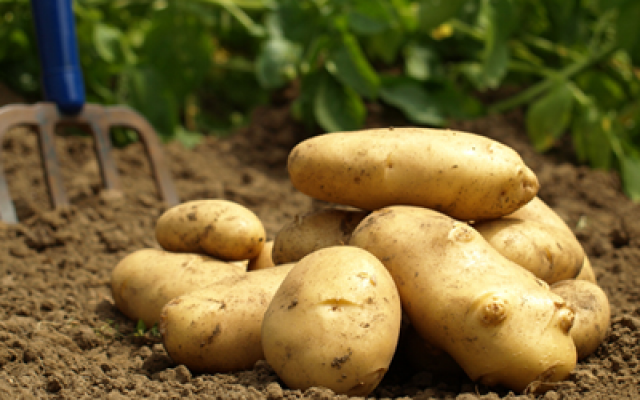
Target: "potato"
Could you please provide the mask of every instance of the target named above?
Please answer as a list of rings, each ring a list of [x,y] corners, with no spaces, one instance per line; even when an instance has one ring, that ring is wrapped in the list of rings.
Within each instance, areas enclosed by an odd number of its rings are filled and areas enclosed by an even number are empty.
[[[274,240],[273,260],[277,264],[296,262],[312,252],[319,249],[337,245],[346,244],[352,232],[358,224],[369,213],[364,211],[329,208],[310,213],[301,217],[297,217],[278,232]]]
[[[528,271],[502,256],[471,227],[433,210],[408,206],[392,206],[374,212],[362,221],[351,237],[350,244],[369,251],[381,260],[391,274],[398,288],[404,311],[419,334],[427,341],[451,355],[471,379],[489,386],[500,384],[515,391],[523,391],[534,381],[552,382],[565,379],[576,365],[576,350],[569,333],[575,315],[561,297],[551,292],[548,285]]]
[[[261,327],[264,314],[273,296],[293,265],[283,265],[276,267],[251,272],[221,280],[202,289],[174,298],[166,304],[162,311],[159,328],[163,338],[164,347],[174,362],[185,365],[190,371],[212,373],[238,371],[252,368],[256,361],[264,359],[261,341]],[[295,329],[289,325],[288,329]]]
[[[405,330],[401,332],[396,358],[400,358],[404,363],[412,368],[416,371],[426,371],[436,374],[449,376],[454,375],[460,375],[464,376],[465,373],[455,360],[440,348],[436,347],[421,337],[410,324]]]
[[[266,360],[289,388],[304,390],[313,386],[324,386],[339,394],[354,396],[366,396],[378,385],[388,369],[397,345],[401,319],[401,309],[397,289],[387,270],[374,256],[364,250],[349,246],[334,246],[315,251],[298,262],[279,288],[265,314],[262,329],[262,340]]]
[[[247,267],[247,271],[252,271],[274,267],[275,263],[273,262],[272,251],[274,245],[274,241],[267,241],[263,247],[261,251],[257,257],[249,260]]]
[[[510,218],[515,218],[523,220],[530,220],[535,221],[556,227],[564,230],[569,233],[574,234],[570,227],[567,224],[557,213],[542,200],[536,196],[528,203],[508,216]]]
[[[200,288],[230,276],[238,276],[244,274],[244,268],[203,255],[170,252],[152,248],[137,250],[128,255],[120,261],[112,271],[111,276],[111,290],[116,306],[121,312],[134,321],[143,320],[146,326],[151,327],[159,321],[162,308],[168,301],[178,296]]]
[[[597,284],[597,280],[591,264],[589,258],[585,255],[582,267],[579,273],[575,279],[578,280],[582,280]]]
[[[562,280],[575,278],[582,268],[584,260],[584,250],[572,232],[568,232],[561,228],[533,220],[524,220],[508,217],[494,220],[484,221],[474,225],[475,229],[500,253],[508,259],[530,271],[537,277],[550,284]]]
[[[591,282],[583,280],[567,280],[558,282],[551,286],[551,290],[563,298],[574,311],[576,315],[575,321],[570,333],[577,349],[578,360],[580,360],[591,354],[602,344],[608,333],[611,321],[610,305],[607,297],[603,290],[598,286]]]
[[[539,186],[537,178],[514,150],[488,138],[465,132],[422,128],[391,128],[346,132],[338,132],[316,136],[299,143],[291,152],[288,159],[288,170],[293,185],[303,193],[320,200],[348,205],[367,210],[374,210],[391,205],[414,205],[434,209],[460,220],[480,220],[497,218],[511,213],[531,200],[537,193]]]
[[[266,240],[265,228],[262,223],[252,211],[241,205],[230,201],[218,199],[196,200],[177,205],[171,208],[161,215],[156,224],[156,238],[159,244],[166,250],[176,252],[186,252],[206,254],[224,260],[242,260],[254,258],[259,254]]]

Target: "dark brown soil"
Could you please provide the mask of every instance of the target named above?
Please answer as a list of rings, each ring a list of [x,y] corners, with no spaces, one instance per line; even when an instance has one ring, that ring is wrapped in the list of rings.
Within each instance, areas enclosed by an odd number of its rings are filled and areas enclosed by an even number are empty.
[[[166,207],[158,199],[141,146],[133,145],[115,152],[124,189],[124,196],[103,190],[90,138],[60,135],[57,144],[72,206],[66,209],[51,211],[34,134],[24,129],[15,129],[2,142],[2,159],[21,222],[16,225],[0,224],[0,399],[50,398],[55,399],[185,398],[212,399],[324,399],[347,398],[318,387],[303,392],[288,390],[265,362],[258,362],[252,370],[233,374],[197,375],[172,362],[154,332],[136,333],[136,323],[125,318],[114,306],[109,287],[111,269],[127,254],[142,247],[156,247],[153,224]],[[507,117],[495,117],[458,124],[458,128],[490,136],[515,148],[538,175],[541,183],[540,195],[570,224],[590,257],[599,282],[609,296],[613,312],[611,333],[595,354],[580,362],[568,380],[537,396],[511,393],[503,388],[488,388],[459,377],[436,373],[410,372],[396,365],[371,397],[413,399],[481,399],[514,398],[575,399],[639,398],[640,318],[640,206],[632,204],[622,193],[618,176],[563,162],[563,150],[550,157],[534,153],[523,135],[521,114],[515,113]],[[262,219],[271,239],[283,224],[318,205],[294,189],[289,182],[285,167],[287,152],[304,136],[303,129],[292,121],[285,106],[256,111],[252,125],[226,140],[208,138],[191,151],[174,142],[165,148],[181,199],[224,198],[246,205]],[[378,113],[371,125],[383,126],[392,120]]]

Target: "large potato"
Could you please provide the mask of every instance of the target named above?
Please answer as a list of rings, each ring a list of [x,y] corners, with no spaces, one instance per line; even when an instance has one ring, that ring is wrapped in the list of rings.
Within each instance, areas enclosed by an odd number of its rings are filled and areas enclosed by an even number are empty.
[[[264,314],[275,292],[291,269],[293,265],[284,265],[276,267],[249,272],[241,276],[230,277],[203,288],[175,298],[168,302],[162,310],[159,326],[165,348],[174,362],[185,365],[192,371],[212,373],[238,371],[252,368],[256,361],[264,359],[261,341],[261,328]],[[290,325],[288,329],[297,329]]]
[[[594,283],[584,280],[567,280],[558,282],[551,286],[551,290],[565,300],[569,306],[574,309],[576,316],[574,324],[570,332],[577,349],[578,359],[582,359],[593,353],[602,343],[607,336],[611,321],[610,305],[607,297],[603,290]]]
[[[573,235],[573,231],[571,229],[563,219],[550,207],[542,200],[536,196],[523,206],[508,216],[510,218],[515,218],[529,221],[529,220],[550,225],[563,230]]]
[[[454,359],[440,348],[435,346],[419,335],[413,326],[409,325],[401,333],[397,352],[394,360],[399,359],[405,366],[409,366],[415,371],[425,371],[443,376],[449,376],[456,375],[465,376],[464,372]]]
[[[387,270],[374,256],[364,250],[349,246],[335,246],[313,252],[298,262],[279,288],[265,314],[262,330],[262,340],[266,359],[281,379],[291,388],[304,390],[313,386],[324,386],[340,394],[355,396],[365,396],[375,388],[388,370],[397,345],[401,319],[401,309],[397,289]]]
[[[260,252],[266,240],[265,228],[262,223],[253,212],[240,204],[225,200],[217,199],[195,200],[178,205],[171,208],[161,215],[156,224],[156,238],[158,242],[165,250],[177,252],[186,252],[206,254],[224,260],[244,260],[256,257]]]
[[[288,168],[292,184],[303,193],[321,200],[371,210],[398,204],[421,206],[434,209],[461,220],[479,220],[497,218],[511,213],[531,200],[537,193],[539,186],[537,178],[514,150],[488,138],[465,132],[420,128],[390,128],[348,132],[337,132],[313,137],[298,144],[289,155]]]
[[[152,248],[137,250],[128,255],[120,261],[112,271],[111,276],[111,291],[117,308],[128,317],[133,320],[142,320],[149,328],[159,321],[162,308],[168,301],[180,295],[193,291],[230,276],[237,276],[243,274],[245,268],[202,255],[170,252]]]
[[[351,237],[350,244],[366,249],[379,258],[391,273],[398,287],[404,311],[417,331],[426,341],[448,352],[471,378],[489,386],[499,384],[521,392],[534,381],[558,381],[566,378],[576,365],[576,349],[569,334],[574,318],[573,312],[561,297],[551,292],[548,285],[523,268],[502,256],[471,227],[435,211],[423,208],[406,206],[393,206],[376,211],[362,221]]]
[[[298,261],[312,252],[324,248],[347,243],[352,232],[360,222],[369,213],[364,211],[329,208],[316,211],[295,219],[280,229],[275,238],[272,254],[274,263],[280,264]]]
[[[572,232],[568,232],[559,227],[532,220],[525,220],[509,217],[493,220],[483,221],[473,226],[484,238],[490,244],[504,256],[517,264],[530,271],[539,278],[550,284],[562,280],[575,278],[582,268],[585,256],[582,247]]]

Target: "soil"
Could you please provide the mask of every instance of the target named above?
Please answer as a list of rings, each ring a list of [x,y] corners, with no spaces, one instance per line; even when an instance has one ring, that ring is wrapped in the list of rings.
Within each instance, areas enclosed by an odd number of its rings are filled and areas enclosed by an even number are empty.
[[[195,374],[170,359],[153,329],[142,333],[115,308],[110,291],[110,272],[117,262],[130,252],[147,247],[158,247],[154,237],[154,223],[166,207],[158,198],[143,150],[138,143],[115,151],[124,193],[103,190],[91,138],[59,134],[56,143],[72,207],[52,211],[46,190],[35,134],[18,127],[5,136],[2,146],[2,160],[21,223],[14,225],[0,224],[0,399],[50,398],[55,399],[187,398],[195,399],[347,399],[321,387],[303,391],[286,389],[265,361],[258,362],[252,370],[227,374]],[[436,372],[411,371],[396,363],[371,397],[406,399],[487,399],[510,398],[576,399],[640,398],[640,344],[640,207],[624,197],[617,174],[591,170],[572,162],[570,149],[558,148],[546,156],[535,153],[526,141],[520,112],[454,124],[458,128],[492,137],[517,149],[542,182],[539,195],[572,227],[590,258],[599,283],[609,296],[612,308],[612,326],[606,340],[593,355],[580,362],[568,379],[539,394],[515,394],[503,388],[481,386],[462,376]],[[223,198],[244,204],[263,220],[270,238],[294,217],[322,206],[294,189],[289,182],[285,165],[289,149],[310,134],[292,120],[287,106],[282,104],[256,110],[250,125],[226,139],[208,137],[191,150],[171,142],[165,148],[181,201],[206,198]],[[401,125],[403,120],[373,109],[369,126]]]

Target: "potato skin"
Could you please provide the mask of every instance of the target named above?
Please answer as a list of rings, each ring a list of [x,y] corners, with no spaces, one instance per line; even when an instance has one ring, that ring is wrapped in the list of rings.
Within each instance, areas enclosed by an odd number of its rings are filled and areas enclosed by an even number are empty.
[[[556,212],[541,199],[537,196],[507,217],[528,221],[528,220],[535,221],[559,228],[572,235],[574,234],[570,227],[567,224]]]
[[[237,203],[220,199],[208,199],[191,201],[172,207],[162,214],[156,223],[156,238],[159,244],[166,250],[176,252],[187,252],[205,254],[224,260],[242,260],[254,258],[259,254],[266,240],[265,228],[257,216],[249,209]]]
[[[558,381],[566,378],[576,365],[576,350],[569,333],[574,316],[562,298],[550,291],[548,285],[521,267],[503,257],[471,227],[435,211],[419,207],[393,206],[376,211],[363,220],[353,234],[349,243],[369,251],[381,260],[391,273],[398,288],[404,310],[418,333],[426,340],[450,354],[471,378],[489,386],[500,384],[517,391],[522,391],[534,381]]]
[[[148,328],[159,322],[162,307],[173,298],[188,292],[196,290],[226,277],[244,274],[244,268],[203,255],[180,253],[175,253],[153,248],[138,250],[128,255],[120,261],[112,271],[111,276],[111,290],[116,306],[121,312],[134,321],[142,320]]]
[[[365,211],[328,208],[309,213],[295,219],[281,228],[274,240],[274,246],[272,254],[274,263],[279,264],[295,262],[314,251],[324,248],[347,243],[352,232],[363,218],[369,214]]]
[[[277,289],[294,265],[283,265],[277,267],[248,272],[243,275],[227,278],[202,289],[174,298],[166,304],[162,311],[159,327],[165,348],[174,362],[184,365],[193,372],[220,373],[249,369],[259,360],[264,359],[261,341],[261,328],[264,314]]]
[[[313,137],[298,144],[291,152],[288,159],[288,170],[293,185],[303,193],[320,200],[348,205],[367,210],[374,210],[391,205],[415,205],[433,209],[461,220],[480,220],[497,218],[511,213],[531,200],[537,193],[539,186],[537,178],[514,150],[488,138],[461,131],[420,128],[390,128],[347,132],[337,132]]]
[[[274,241],[267,241],[260,252],[257,257],[253,258],[248,262],[247,267],[247,271],[254,271],[274,267],[275,265],[272,255],[272,250],[274,245]]]
[[[558,282],[551,286],[551,290],[565,300],[569,306],[574,309],[576,316],[574,324],[570,332],[576,347],[579,360],[583,359],[594,352],[604,341],[608,333],[611,322],[611,316],[610,305],[607,297],[603,290],[596,284],[585,280],[567,280]]]
[[[584,250],[572,232],[568,232],[561,228],[537,221],[506,217],[494,220],[484,221],[474,225],[475,229],[503,256],[530,271],[537,277],[550,284],[562,280],[575,278],[582,268],[584,260]]]
[[[579,273],[575,279],[578,280],[582,280],[590,282],[597,285],[597,279],[588,256],[585,256],[582,267]]]
[[[279,288],[265,314],[262,330],[262,339],[266,360],[289,388],[304,390],[313,386],[324,386],[338,393],[353,396],[366,396],[376,387],[388,369],[396,348],[400,329],[401,315],[400,301],[396,287],[387,270],[374,256],[364,250],[349,246],[334,246],[315,251],[298,262]]]
[[[465,373],[455,360],[440,348],[436,347],[421,337],[413,327],[410,325],[401,332],[398,348],[395,357],[415,371],[425,371],[443,376],[449,376],[457,375],[464,376]]]

